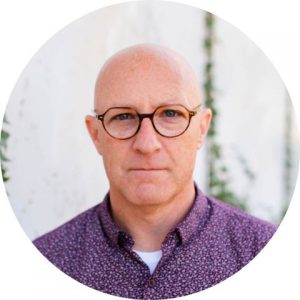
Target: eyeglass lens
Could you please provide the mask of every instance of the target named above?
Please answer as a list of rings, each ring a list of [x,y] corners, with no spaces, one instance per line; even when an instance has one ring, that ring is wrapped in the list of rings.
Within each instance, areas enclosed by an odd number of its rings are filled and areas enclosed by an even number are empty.
[[[179,135],[184,132],[187,128],[189,124],[190,117],[189,113],[183,106],[177,105],[170,106],[166,106],[160,107],[155,111],[153,118],[153,124],[155,128],[161,135],[169,137],[173,137]],[[134,135],[138,129],[140,125],[140,119],[137,112],[133,109],[129,108],[112,108],[108,110],[104,117],[103,124],[108,133],[112,136],[117,138],[124,139],[128,138]]]

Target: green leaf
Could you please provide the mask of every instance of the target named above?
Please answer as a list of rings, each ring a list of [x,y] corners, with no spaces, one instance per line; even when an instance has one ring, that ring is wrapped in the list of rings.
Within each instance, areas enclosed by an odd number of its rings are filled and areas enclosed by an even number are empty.
[[[0,148],[0,160],[3,162],[8,162],[9,160],[4,154]]]
[[[5,148],[7,147],[7,141],[10,135],[9,134],[9,133],[3,130],[1,131],[1,135],[0,146],[1,146]]]
[[[2,178],[4,182],[7,182],[9,179],[10,178],[6,176],[6,171],[3,167],[1,164],[1,166]]]
[[[9,137],[10,136],[8,132],[4,130],[2,130],[1,133],[1,140],[7,140]]]

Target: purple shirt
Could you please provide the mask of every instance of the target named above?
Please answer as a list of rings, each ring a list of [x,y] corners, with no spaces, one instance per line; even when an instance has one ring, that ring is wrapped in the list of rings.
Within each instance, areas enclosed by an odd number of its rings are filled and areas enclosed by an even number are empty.
[[[157,299],[178,297],[198,292],[214,285],[227,278],[239,270],[255,257],[270,239],[275,231],[275,227],[271,224],[251,216],[218,200],[205,196],[196,186],[196,198],[190,211],[184,220],[175,227],[166,237],[162,245],[162,256],[152,276],[147,266],[132,249],[134,242],[132,238],[115,224],[111,216],[109,197],[107,195],[102,203],[84,212],[65,224],[35,240],[34,244],[51,262],[64,272],[78,281],[88,286],[106,293],[122,297],[144,299]]]

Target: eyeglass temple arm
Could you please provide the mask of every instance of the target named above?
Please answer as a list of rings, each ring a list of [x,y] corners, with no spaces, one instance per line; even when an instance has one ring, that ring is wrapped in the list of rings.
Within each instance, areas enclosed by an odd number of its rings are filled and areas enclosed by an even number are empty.
[[[196,115],[197,113],[201,111],[202,107],[202,105],[200,104],[196,106],[193,110],[189,111],[189,114],[192,116]]]
[[[92,110],[92,114],[99,120],[103,121],[103,120],[105,113],[104,114],[100,114],[94,110]]]

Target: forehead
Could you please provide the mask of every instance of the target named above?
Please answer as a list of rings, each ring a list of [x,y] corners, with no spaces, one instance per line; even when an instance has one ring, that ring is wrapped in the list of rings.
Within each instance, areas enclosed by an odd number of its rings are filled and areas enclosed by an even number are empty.
[[[107,109],[114,106],[129,106],[141,110],[148,110],[164,104],[181,104],[190,107],[199,102],[198,83],[195,75],[189,66],[179,57],[163,51],[147,52],[140,51],[140,52],[125,53],[111,59],[103,68],[100,73],[96,84],[95,95],[95,109],[100,110]]]

